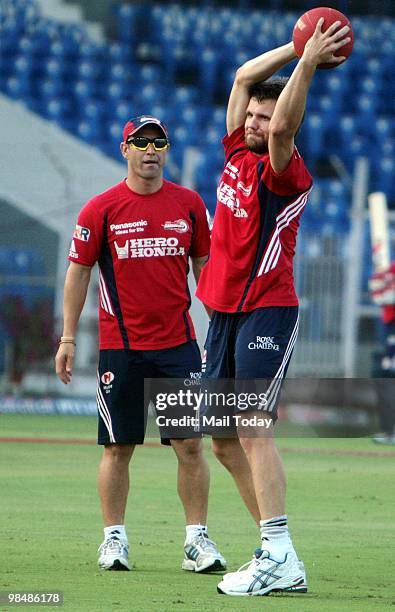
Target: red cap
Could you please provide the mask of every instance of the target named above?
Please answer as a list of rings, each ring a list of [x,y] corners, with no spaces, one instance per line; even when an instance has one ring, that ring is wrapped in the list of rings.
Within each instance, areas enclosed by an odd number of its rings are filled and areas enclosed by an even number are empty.
[[[157,118],[152,116],[146,115],[141,115],[143,116],[138,116],[131,119],[126,123],[123,129],[123,140],[125,141],[139,130],[146,125],[157,125],[163,132],[166,138],[168,138],[168,132],[166,126]]]

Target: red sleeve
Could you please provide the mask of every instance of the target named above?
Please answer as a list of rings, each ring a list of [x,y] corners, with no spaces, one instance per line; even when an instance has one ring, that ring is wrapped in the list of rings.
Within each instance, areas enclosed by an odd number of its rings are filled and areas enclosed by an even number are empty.
[[[233,153],[237,150],[246,150],[244,135],[245,134],[244,125],[238,128],[229,135],[227,135],[223,138],[222,143],[224,147],[225,156],[225,160]]]
[[[382,317],[382,321],[386,324],[390,323],[395,322],[395,305],[386,305],[382,307],[381,313]]]
[[[196,193],[196,197],[194,211],[196,217],[191,245],[190,256],[196,258],[208,255],[210,248],[210,232],[208,222],[207,210],[203,201],[200,196]]]
[[[93,266],[98,259],[100,254],[103,235],[103,219],[98,209],[96,198],[92,198],[82,209],[79,214],[76,227],[73,233],[68,259],[73,262],[88,266]]]
[[[387,304],[382,307],[381,311],[382,321],[386,324],[392,323],[395,322],[395,304]],[[389,270],[389,272],[393,274],[392,279],[395,275],[395,261],[392,261]]]
[[[291,195],[306,191],[312,186],[312,178],[305,165],[304,161],[295,146],[294,152],[286,168],[279,174],[275,173],[270,163],[266,163],[262,176],[262,180],[271,192],[281,195]]]

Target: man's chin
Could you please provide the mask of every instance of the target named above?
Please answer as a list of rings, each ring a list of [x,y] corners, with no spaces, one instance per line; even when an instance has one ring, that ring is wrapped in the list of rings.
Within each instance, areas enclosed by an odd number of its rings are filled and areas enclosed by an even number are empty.
[[[149,167],[146,167],[142,170],[141,175],[143,178],[147,178],[147,179],[151,178],[155,178],[161,174],[161,168],[158,166],[153,166]]]
[[[245,140],[247,148],[252,152],[256,153],[257,154],[264,154],[268,152],[268,147],[266,142],[258,141],[255,139],[249,138],[247,136]]]

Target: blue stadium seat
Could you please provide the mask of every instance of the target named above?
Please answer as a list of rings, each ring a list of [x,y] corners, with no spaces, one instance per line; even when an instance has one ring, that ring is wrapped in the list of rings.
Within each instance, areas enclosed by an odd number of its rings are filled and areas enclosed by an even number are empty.
[[[10,98],[18,99],[23,98],[28,96],[30,92],[30,80],[28,76],[12,76],[5,80],[5,91]]]
[[[21,78],[25,77],[28,78],[32,72],[33,66],[33,57],[29,56],[20,55],[15,57],[14,64],[13,68],[15,76],[20,76]]]
[[[201,64],[199,78],[199,86],[204,93],[206,101],[208,102],[212,101],[212,97],[215,90],[218,65],[217,55],[212,48],[204,48],[201,54]]]
[[[32,247],[18,247],[0,246],[0,274],[5,275],[19,276],[40,275],[45,275],[46,271],[45,267],[45,263],[40,253]]]
[[[173,105],[165,105],[162,103],[156,103],[151,107],[151,111],[152,115],[158,118],[163,122],[164,122],[168,129],[170,129],[171,125],[172,127],[176,117],[178,120],[178,115],[176,115],[172,106]],[[170,134],[170,140],[171,138],[171,132]]]
[[[329,198],[325,203],[324,211],[326,220],[329,220],[337,226],[344,227],[347,223],[347,208],[346,201],[342,199],[333,199]]]
[[[108,47],[108,57],[111,62],[120,63],[130,63],[132,59],[132,49],[130,44],[119,42],[111,42]]]
[[[54,98],[52,99],[48,99],[43,106],[43,113],[48,119],[56,121],[61,125],[62,124],[62,120],[67,118],[70,114],[71,110],[71,106],[70,101],[64,98]]]
[[[83,140],[93,145],[102,142],[103,130],[102,126],[98,125],[96,121],[92,120],[85,120],[80,121],[77,125],[77,135]]]
[[[114,62],[109,65],[108,76],[109,80],[116,83],[119,82],[123,82],[127,81],[130,77],[130,72],[128,67],[123,63],[118,62]]]
[[[324,124],[323,120],[321,116],[317,114],[311,114],[306,117],[303,128],[306,137],[308,141],[308,149],[313,155],[317,155],[322,149],[324,132]]]
[[[344,183],[337,179],[330,179],[327,186],[327,191],[330,198],[337,201],[341,201],[343,204],[347,199],[347,189]]]
[[[79,79],[84,80],[92,80],[96,79],[99,75],[99,68],[95,61],[96,60],[88,60],[84,59],[79,61],[75,67],[76,73]]]
[[[379,152],[381,158],[385,157],[390,158],[394,158],[395,156],[395,142],[394,138],[389,138],[381,139],[379,144],[380,148],[379,149],[380,154]]]
[[[374,169],[374,178],[375,188],[386,193],[388,197],[392,199],[395,194],[395,183],[394,179],[395,173],[395,163],[393,158],[382,158],[379,162]]]
[[[113,81],[106,84],[105,89],[105,93],[107,98],[110,105],[113,106],[122,98],[124,97],[124,89],[125,89],[123,84],[117,81]],[[86,91],[84,95],[89,96],[90,84],[85,83],[82,88]]]
[[[120,143],[123,139],[123,127],[125,122],[112,120],[114,121],[110,121],[107,125],[107,135],[110,140],[116,143]]]
[[[99,122],[102,122],[106,113],[106,106],[103,101],[99,101],[95,99],[86,101],[84,106],[82,116],[87,119]]]
[[[61,78],[62,74],[62,63],[59,59],[55,58],[50,58],[44,62],[43,69],[44,74],[49,78]]]
[[[45,79],[38,81],[36,85],[38,91],[41,99],[51,99],[55,97],[59,96],[63,94],[64,86],[63,80],[58,78],[52,79],[45,78]]]
[[[136,114],[133,109],[133,105],[127,100],[121,100],[114,106],[112,119],[120,122],[123,124],[125,123],[132,117]]]

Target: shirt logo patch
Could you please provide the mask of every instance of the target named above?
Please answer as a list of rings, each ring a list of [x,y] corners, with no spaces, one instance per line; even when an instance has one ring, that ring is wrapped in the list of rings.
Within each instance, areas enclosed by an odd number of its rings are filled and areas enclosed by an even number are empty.
[[[111,371],[107,371],[101,376],[101,380],[104,385],[108,385],[112,383],[115,377],[113,373]]]
[[[71,257],[75,259],[78,259],[78,253],[77,253],[75,244],[74,239],[71,242],[71,244],[69,252],[69,257]]]
[[[236,196],[236,189],[232,187],[223,181],[221,181],[217,191],[218,202],[223,204],[229,208],[233,213],[235,217],[240,218],[247,218],[248,214],[246,210],[240,206],[240,200]]]
[[[131,222],[127,222],[118,224],[110,224],[110,231],[115,233],[117,235],[139,232],[143,232],[148,225],[147,220],[142,219],[140,220]]]
[[[231,164],[231,162],[228,162],[225,168],[224,173],[229,175],[231,178],[236,179],[239,171],[239,168],[236,167]]]
[[[126,240],[124,244],[119,246],[115,240],[114,245],[117,253],[118,259],[139,258],[146,258],[170,256],[185,256],[185,248],[179,245],[178,239],[173,237],[166,238],[164,237],[157,237],[155,238],[138,238]]]
[[[172,230],[177,232],[178,233],[186,233],[189,229],[189,224],[183,219],[179,219],[175,221],[167,221],[161,226],[166,230]]]
[[[90,230],[87,228],[83,227],[77,224],[73,234],[73,238],[87,242],[89,241],[90,235]]]
[[[247,187],[247,186],[243,185],[245,184],[241,181],[240,180],[237,184],[237,188],[246,196],[250,196],[252,189],[252,184]]]

